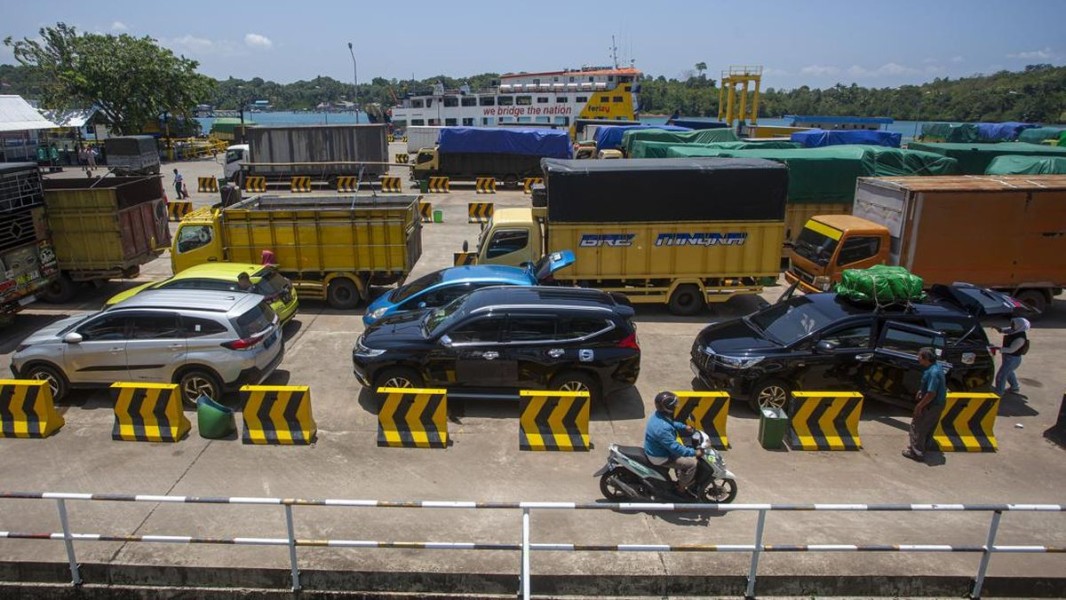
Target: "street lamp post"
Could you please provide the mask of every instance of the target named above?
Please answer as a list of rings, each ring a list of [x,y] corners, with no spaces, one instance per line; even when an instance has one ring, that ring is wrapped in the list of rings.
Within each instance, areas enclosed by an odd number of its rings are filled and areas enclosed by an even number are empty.
[[[348,46],[353,63],[353,100],[355,112],[356,123],[358,124],[359,120],[358,93],[357,63],[354,54],[353,46],[352,42],[348,42]]]

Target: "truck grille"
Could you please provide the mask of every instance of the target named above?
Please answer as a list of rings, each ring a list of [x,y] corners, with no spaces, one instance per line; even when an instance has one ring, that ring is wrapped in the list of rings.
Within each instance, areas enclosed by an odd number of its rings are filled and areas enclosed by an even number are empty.
[[[805,283],[813,285],[814,281],[813,275],[794,265],[792,265],[792,271],[799,279]]]
[[[0,214],[0,253],[34,242],[36,238],[32,212],[27,210],[17,213]]]

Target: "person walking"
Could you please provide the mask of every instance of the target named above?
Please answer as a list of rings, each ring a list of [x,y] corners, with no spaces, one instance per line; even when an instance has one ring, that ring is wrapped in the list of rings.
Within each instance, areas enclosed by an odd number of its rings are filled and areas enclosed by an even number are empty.
[[[917,461],[924,461],[926,451],[946,403],[946,381],[944,372],[936,360],[936,354],[932,348],[924,347],[919,350],[918,357],[919,363],[924,369],[919,390],[916,395],[916,402],[909,433],[909,446],[901,453],[904,457]]]
[[[1027,333],[1031,325],[1027,319],[1020,317],[1016,317],[1012,319],[1009,327],[1002,328],[998,331],[1004,335],[1001,349],[1001,366],[995,377],[995,393],[1002,397],[1010,384],[1009,391],[1014,394],[1019,394],[1021,390],[1015,373],[1022,361],[1022,357],[1028,352],[1029,344]]]
[[[173,170],[174,176],[174,180],[173,184],[175,189],[176,195],[176,199],[180,200],[184,197],[183,192],[184,187],[183,178],[176,167]]]
[[[88,167],[90,170],[94,170],[97,168],[96,157],[96,151],[95,147],[91,146],[86,146],[86,156],[88,163]]]

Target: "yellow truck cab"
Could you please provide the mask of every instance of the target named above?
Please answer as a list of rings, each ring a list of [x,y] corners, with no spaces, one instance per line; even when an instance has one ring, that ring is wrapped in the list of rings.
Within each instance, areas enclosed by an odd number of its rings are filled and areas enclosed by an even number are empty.
[[[833,283],[839,281],[842,269],[863,269],[879,264],[887,263],[889,255],[889,230],[882,225],[852,215],[820,215],[809,219],[797,237],[789,252],[790,266],[784,275],[789,283],[796,284],[805,292],[829,291]]]

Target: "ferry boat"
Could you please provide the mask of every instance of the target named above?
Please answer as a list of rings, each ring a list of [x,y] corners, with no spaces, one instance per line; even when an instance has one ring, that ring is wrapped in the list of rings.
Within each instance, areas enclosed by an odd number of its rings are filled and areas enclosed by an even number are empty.
[[[587,66],[577,69],[532,73],[509,73],[501,76],[498,87],[487,90],[473,91],[467,85],[455,90],[445,90],[442,84],[435,84],[431,93],[410,94],[391,110],[391,122],[397,130],[413,126],[535,126],[573,129],[576,120],[637,121],[639,114],[640,71],[633,67],[603,66]]]

